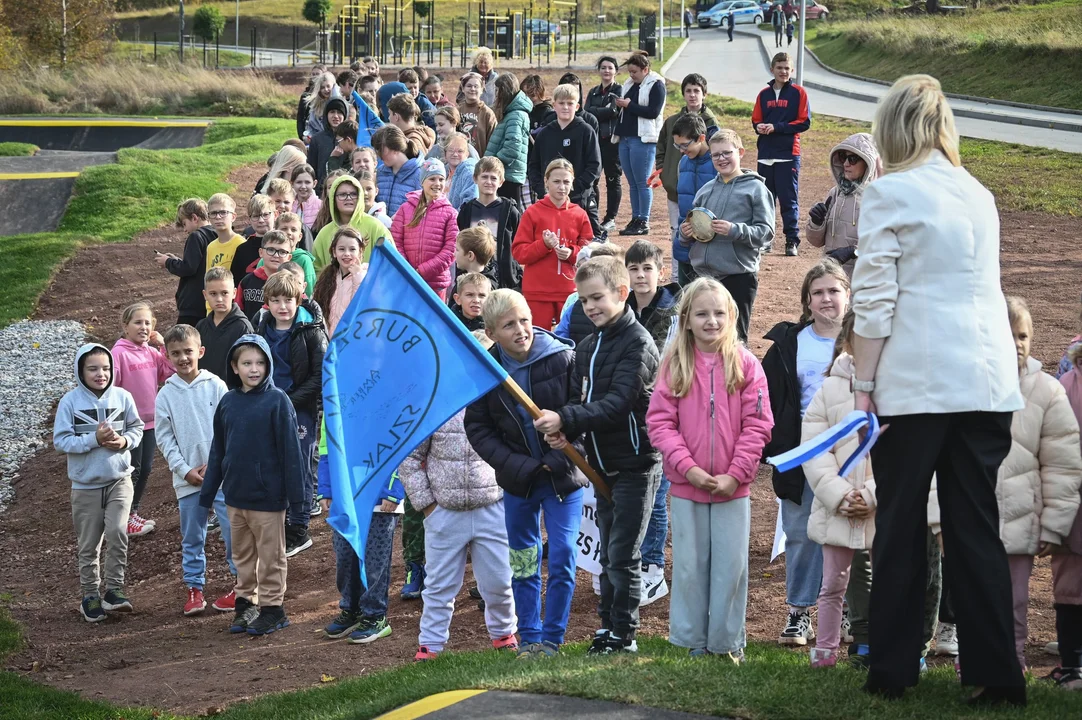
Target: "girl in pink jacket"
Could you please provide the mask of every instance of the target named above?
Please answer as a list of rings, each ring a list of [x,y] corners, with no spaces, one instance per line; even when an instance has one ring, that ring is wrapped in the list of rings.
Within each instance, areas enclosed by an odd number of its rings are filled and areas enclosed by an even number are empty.
[[[166,354],[161,335],[154,330],[156,320],[149,305],[144,302],[137,302],[124,309],[122,316],[123,335],[112,348],[114,368],[113,373],[115,385],[128,391],[133,397],[144,426],[143,438],[138,446],[131,448],[134,490],[127,530],[129,536],[144,535],[154,530],[155,522],[141,517],[138,511],[151,469],[155,448],[155,403],[158,390],[175,371]]]
[[[756,476],[762,451],[770,438],[773,423],[765,374],[757,358],[737,341],[737,308],[730,293],[714,279],[700,278],[685,288],[678,309],[678,330],[664,356],[646,418],[650,442],[662,452],[665,473],[672,483],[673,583],[670,616],[670,643],[690,649],[692,655],[725,654],[736,664],[743,660],[748,582],[748,553],[750,537],[750,485]]]
[[[349,305],[361,282],[366,275],[369,265],[362,260],[367,241],[358,230],[348,225],[339,226],[332,240],[328,251],[331,257],[331,263],[321,271],[313,291],[314,299],[322,311],[326,322],[328,337],[333,338],[336,327]]]
[[[438,160],[429,159],[421,167],[421,190],[408,193],[406,200],[394,215],[391,227],[391,234],[398,248],[409,263],[437,294],[446,301],[451,282],[451,266],[453,262],[457,229],[457,213],[443,194],[446,181],[446,173],[443,163]]]

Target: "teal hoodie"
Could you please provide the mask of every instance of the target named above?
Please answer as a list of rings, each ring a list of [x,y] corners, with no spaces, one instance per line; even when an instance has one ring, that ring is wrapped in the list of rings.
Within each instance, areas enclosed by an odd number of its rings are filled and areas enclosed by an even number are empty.
[[[523,184],[527,175],[527,154],[529,147],[530,114],[534,105],[521,90],[511,100],[491,135],[486,147],[485,156],[494,156],[501,160],[505,168],[505,180],[514,183]]]

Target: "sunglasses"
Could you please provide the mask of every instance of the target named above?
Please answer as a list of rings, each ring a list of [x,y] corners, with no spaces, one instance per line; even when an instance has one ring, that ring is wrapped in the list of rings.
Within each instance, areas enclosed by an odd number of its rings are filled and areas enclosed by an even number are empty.
[[[839,155],[838,158],[841,162],[843,164],[855,165],[861,162],[863,162],[863,158],[856,154],[848,153],[849,154]]]

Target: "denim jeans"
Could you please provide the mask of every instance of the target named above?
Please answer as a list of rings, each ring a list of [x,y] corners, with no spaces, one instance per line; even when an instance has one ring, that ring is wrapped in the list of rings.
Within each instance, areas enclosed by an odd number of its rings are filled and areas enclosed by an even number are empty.
[[[669,516],[667,502],[670,482],[663,473],[656,495],[646,535],[640,547],[643,565],[655,565],[664,569],[665,563],[665,548],[669,525]]]
[[[310,520],[310,511],[313,500],[316,484],[313,472],[313,460],[318,452],[317,441],[317,427],[316,418],[307,412],[299,411],[297,415],[300,443],[302,454],[302,471],[303,501],[289,505],[287,513],[287,524],[308,528]]]
[[[361,575],[358,556],[349,542],[337,532],[332,532],[332,541],[336,557],[336,582],[340,595],[339,609],[363,613],[366,617],[383,618],[387,611],[394,529],[397,521],[397,515],[392,513],[373,513],[365,549],[365,568],[368,582],[366,587]]]
[[[644,143],[639,137],[621,137],[619,148],[620,161],[628,181],[632,215],[634,219],[649,220],[652,205],[653,191],[647,184],[648,178],[654,169],[655,161],[656,143]]]
[[[786,601],[790,606],[804,608],[815,606],[821,587],[823,562],[821,545],[809,539],[807,535],[807,530],[814,494],[806,479],[801,501],[799,505],[789,500],[782,500],[782,523],[786,538],[785,552],[786,560]]]
[[[512,574],[512,588],[518,620],[519,635],[523,644],[546,641],[559,645],[563,643],[575,587],[578,536],[582,515],[583,492],[579,489],[560,500],[550,483],[539,482],[532,489],[527,498],[504,493],[504,510]],[[543,623],[541,618],[542,590],[541,566],[542,558],[541,516],[543,511],[548,544],[548,578],[545,590],[545,611]]]
[[[202,590],[205,586],[206,565],[205,544],[207,533],[207,526],[210,510],[199,505],[199,492],[178,499],[180,526],[182,545],[182,564],[185,586]],[[231,529],[223,492],[220,488],[214,502],[214,509],[219,519],[221,536],[225,544],[227,564],[232,575],[236,576],[236,569],[232,559],[231,544]]]

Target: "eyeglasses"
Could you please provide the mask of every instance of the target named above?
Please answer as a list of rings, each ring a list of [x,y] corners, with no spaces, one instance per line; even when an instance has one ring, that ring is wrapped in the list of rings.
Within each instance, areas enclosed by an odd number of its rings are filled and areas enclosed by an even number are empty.
[[[692,141],[682,143],[678,143],[674,142],[673,145],[676,149],[682,152],[686,151],[690,146],[694,142]]]
[[[855,165],[864,161],[861,157],[855,154],[847,154],[840,158],[843,164]]]
[[[227,217],[234,214],[234,211],[222,210],[209,211],[209,216],[212,218],[219,219]]]
[[[255,216],[255,217],[260,219],[264,219],[264,220],[273,218],[275,214],[274,211],[268,211]]]
[[[264,247],[263,250],[266,254],[272,257],[285,257],[291,255],[291,251],[286,249],[278,248],[272,248]]]
[[[338,193],[335,197],[339,200],[349,201],[352,200],[357,200],[359,196],[357,193]]]
[[[713,153],[711,155],[712,160],[717,161],[725,159],[731,159],[736,153],[735,149],[728,151],[724,151]]]

